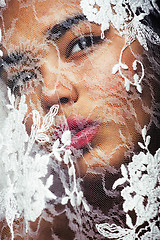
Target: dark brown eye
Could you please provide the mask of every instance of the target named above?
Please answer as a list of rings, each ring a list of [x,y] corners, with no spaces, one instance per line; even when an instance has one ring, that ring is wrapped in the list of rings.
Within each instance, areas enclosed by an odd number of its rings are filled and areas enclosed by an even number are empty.
[[[13,76],[12,78],[8,80],[8,85],[11,89],[12,92],[14,92],[25,84],[25,83],[30,81],[34,79],[37,79],[37,74],[33,71],[23,70],[25,71],[22,71]]]
[[[101,36],[84,36],[80,38],[72,41],[69,45],[66,52],[66,57],[67,59],[70,55],[75,54],[79,52],[89,48],[96,44],[100,43],[102,41]]]

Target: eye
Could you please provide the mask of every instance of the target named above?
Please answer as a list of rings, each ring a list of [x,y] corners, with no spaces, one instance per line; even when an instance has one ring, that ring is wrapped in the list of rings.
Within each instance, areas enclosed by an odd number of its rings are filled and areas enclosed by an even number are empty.
[[[25,70],[23,71],[22,71],[13,76],[12,78],[8,80],[8,86],[12,89],[10,90],[14,93],[18,92],[16,91],[20,89],[19,88],[24,86],[25,84],[25,83],[29,82],[34,79],[37,79],[37,74],[33,71]]]
[[[77,38],[72,41],[71,42],[68,46],[66,52],[66,58],[69,58],[70,56],[80,52],[84,50],[86,50],[94,45],[99,43],[103,41],[101,38],[101,36],[96,36],[90,35],[92,36],[84,36],[80,38],[77,39]]]

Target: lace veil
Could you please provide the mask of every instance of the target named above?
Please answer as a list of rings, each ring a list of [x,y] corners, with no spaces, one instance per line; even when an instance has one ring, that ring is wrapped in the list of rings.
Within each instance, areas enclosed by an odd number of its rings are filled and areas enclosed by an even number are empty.
[[[160,85],[159,81],[160,75],[160,3],[155,0],[53,0],[1,0],[0,65],[1,76],[0,83],[0,223],[0,233],[1,239],[80,240],[95,239],[140,240],[160,240],[160,126],[159,122],[160,112]]]

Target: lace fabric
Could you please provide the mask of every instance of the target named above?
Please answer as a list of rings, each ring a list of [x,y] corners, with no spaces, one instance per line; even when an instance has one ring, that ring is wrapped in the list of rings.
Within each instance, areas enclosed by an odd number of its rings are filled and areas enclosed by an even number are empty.
[[[109,239],[127,240],[131,239],[160,240],[160,155],[159,136],[160,132],[159,119],[159,57],[160,33],[158,23],[160,10],[158,1],[106,0],[65,1],[37,0],[33,1],[11,0],[9,1],[0,1],[1,11],[1,37],[2,49],[0,53],[1,58],[0,145],[0,233],[1,239],[60,239],[64,240]]]

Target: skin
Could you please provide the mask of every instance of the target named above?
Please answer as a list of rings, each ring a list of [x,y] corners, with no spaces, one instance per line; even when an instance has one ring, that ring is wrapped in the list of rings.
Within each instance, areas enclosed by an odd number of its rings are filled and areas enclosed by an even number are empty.
[[[26,4],[26,1],[21,1],[13,0],[8,3],[8,7],[3,11],[3,15],[1,23],[4,35],[3,46],[7,50],[6,54],[16,51],[20,51],[27,52],[32,60],[30,66],[22,65],[14,65],[8,69],[8,75],[14,75],[24,70],[34,70],[34,66],[38,64],[40,75],[43,79],[43,83],[35,84],[34,80],[31,81],[32,89],[28,90],[28,82],[24,87],[22,93],[26,94],[26,102],[28,106],[28,112],[26,116],[26,128],[29,134],[32,123],[32,110],[37,109],[43,117],[47,113],[52,105],[59,104],[60,99],[67,98],[68,102],[61,102],[57,119],[56,117],[57,125],[66,119],[75,117],[88,119],[99,122],[100,126],[96,135],[90,144],[89,149],[78,161],[78,170],[80,175],[84,175],[88,167],[103,166],[109,164],[117,168],[124,160],[124,156],[126,152],[133,151],[134,146],[140,139],[141,128],[149,122],[149,115],[144,110],[143,106],[150,107],[150,99],[147,86],[143,89],[142,95],[137,92],[134,86],[128,94],[124,85],[124,79],[118,74],[112,75],[112,67],[118,63],[121,50],[125,43],[125,39],[119,36],[115,30],[111,27],[105,34],[105,39],[94,45],[83,50],[71,47],[70,56],[66,58],[66,50],[71,43],[75,42],[77,38],[88,35],[92,32],[93,36],[101,36],[100,26],[86,21],[79,22],[64,34],[58,41],[46,41],[46,33],[48,29],[61,22],[82,12],[79,6],[79,1],[70,1],[66,0],[60,1],[54,0],[38,1],[34,1],[34,9],[32,4],[23,8],[21,4]],[[135,59],[133,52],[137,55],[141,55],[143,50],[136,40],[125,51],[121,61],[129,66],[129,70],[123,70],[124,75],[132,78],[135,73],[133,70],[132,65]],[[37,239],[45,239],[51,235],[49,224],[42,223],[42,232]],[[62,216],[54,222],[59,232],[59,221],[64,223],[64,229],[66,229],[66,220]],[[68,240],[72,238],[72,234],[68,229]],[[36,223],[31,227],[36,229],[37,223]],[[66,230],[61,234],[66,235]]]
[[[93,46],[74,53],[72,48],[70,56],[66,58],[66,50],[72,40],[83,35],[93,33],[94,36],[101,36],[100,26],[86,21],[79,22],[63,35],[59,40],[47,42],[45,37],[47,29],[52,27],[68,18],[83,12],[79,6],[79,1],[69,4],[67,0],[63,0],[63,9],[62,6],[62,1],[57,1],[49,0],[45,1],[45,9],[43,2],[35,2],[34,7],[30,6],[21,8],[19,2],[14,0],[9,3],[8,7],[3,13],[3,21],[5,34],[3,46],[11,52],[15,50],[30,52],[35,52],[33,59],[40,55],[40,71],[43,78],[43,83],[37,86],[33,85],[34,92],[25,91],[28,110],[26,125],[28,132],[30,132],[32,121],[31,113],[33,109],[37,109],[43,117],[52,105],[59,103],[59,99],[64,97],[68,99],[68,103],[61,103],[58,115],[68,118],[78,117],[100,122],[100,126],[97,134],[91,143],[91,148],[80,161],[80,172],[86,171],[85,164],[92,166],[99,164],[103,165],[107,163],[117,166],[123,161],[125,152],[131,149],[131,144],[138,141],[139,135],[135,129],[135,122],[140,123],[139,128],[144,126],[148,120],[148,116],[143,110],[142,104],[149,105],[149,99],[147,95],[147,88],[140,96],[135,89],[131,89],[133,94],[128,94],[124,86],[124,81],[119,74],[112,75],[112,67],[118,63],[121,50],[124,45],[125,39],[117,35],[112,26],[105,34],[105,40]],[[135,59],[131,51],[137,54],[142,54],[142,49],[135,40],[126,50],[121,61],[129,66],[129,70],[124,70],[124,74],[133,77],[134,72],[132,68],[132,64]],[[22,71],[23,67],[17,65],[9,69],[9,73],[12,74]]]

